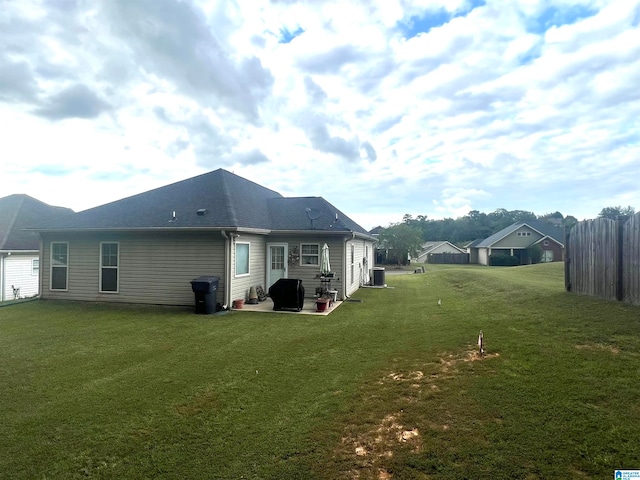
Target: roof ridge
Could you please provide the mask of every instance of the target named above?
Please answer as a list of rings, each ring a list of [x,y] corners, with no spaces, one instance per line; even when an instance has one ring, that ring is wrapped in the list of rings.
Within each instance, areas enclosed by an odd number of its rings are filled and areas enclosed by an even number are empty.
[[[4,237],[0,242],[0,248],[4,248],[14,226],[16,221],[19,216],[19,213],[24,203],[25,198],[25,194],[16,194],[19,198],[18,206],[14,211],[13,217],[9,223],[6,231]]]
[[[231,198],[231,192],[227,180],[227,175],[224,173],[231,173],[221,168],[219,170],[222,172],[220,176],[221,179],[223,196],[225,203],[225,208],[229,215],[230,224],[233,226],[238,226],[238,221],[236,209]]]

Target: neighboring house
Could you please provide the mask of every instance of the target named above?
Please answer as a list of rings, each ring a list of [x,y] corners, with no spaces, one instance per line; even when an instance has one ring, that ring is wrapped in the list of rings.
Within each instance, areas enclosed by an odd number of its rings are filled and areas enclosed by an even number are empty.
[[[479,264],[478,254],[478,250],[477,246],[484,240],[482,239],[477,239],[470,243],[465,246],[466,251],[469,255],[469,264]]]
[[[39,278],[40,260],[39,256],[40,240],[36,232],[23,230],[34,224],[65,217],[73,214],[72,210],[65,208],[51,206],[27,195],[21,194],[15,194],[0,198],[0,301],[34,296],[39,293]]]
[[[542,249],[542,262],[564,261],[564,230],[546,222],[535,220],[528,220],[515,223],[481,241],[474,241],[468,248],[470,255],[470,259],[477,259],[477,263],[484,265],[489,265],[489,256],[494,255],[510,255],[518,257],[521,265],[531,263],[528,252],[528,248],[534,245],[539,245]]]
[[[466,254],[466,251],[454,245],[447,241],[431,241],[423,244],[420,252],[416,258],[411,258],[411,263],[428,263],[429,259],[429,255],[434,254],[450,253],[455,254]]]
[[[246,299],[251,286],[263,286],[265,290],[280,277],[301,278],[309,298],[321,284],[319,274],[322,247],[325,243],[329,246],[330,263],[335,276],[331,284],[341,298],[347,298],[362,285],[368,283],[374,255],[374,237],[321,197],[304,197],[286,198],[278,193],[222,169],[218,170],[78,213],[70,219],[38,228],[43,242],[41,277],[42,298],[177,305],[193,305],[195,299],[189,282],[199,276],[219,276],[217,302],[228,308],[234,299]]]

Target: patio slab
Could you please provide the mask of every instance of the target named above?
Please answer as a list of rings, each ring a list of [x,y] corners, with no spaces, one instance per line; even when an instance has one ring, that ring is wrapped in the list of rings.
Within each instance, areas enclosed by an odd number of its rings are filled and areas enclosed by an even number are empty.
[[[231,310],[235,312],[244,312],[242,311],[252,312],[275,313],[305,315],[327,316],[339,307],[344,301],[339,301],[333,302],[331,306],[324,312],[316,312],[316,303],[314,298],[305,298],[302,310],[298,312],[294,310],[283,310],[273,311],[273,302],[270,298],[257,304],[250,304],[244,303],[243,308],[239,309],[232,308]]]

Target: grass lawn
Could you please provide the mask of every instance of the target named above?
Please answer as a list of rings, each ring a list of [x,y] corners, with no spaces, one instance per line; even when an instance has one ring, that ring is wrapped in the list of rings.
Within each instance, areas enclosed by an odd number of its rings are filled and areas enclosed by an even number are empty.
[[[613,478],[614,468],[640,469],[640,308],[564,293],[562,263],[522,267],[428,266],[426,275],[386,276],[390,289],[361,289],[355,297],[363,302],[347,302],[328,317],[237,312],[221,316],[195,316],[188,309],[35,301],[0,308],[0,478],[15,479],[390,479],[500,479]],[[480,360],[473,353],[479,330],[484,332],[486,356]]]

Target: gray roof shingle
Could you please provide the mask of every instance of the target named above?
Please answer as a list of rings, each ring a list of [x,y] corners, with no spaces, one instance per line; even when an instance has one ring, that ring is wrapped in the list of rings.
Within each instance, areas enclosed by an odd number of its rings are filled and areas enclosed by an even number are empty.
[[[73,217],[55,225],[54,229],[143,229],[166,228],[221,228],[244,227],[268,229],[267,199],[280,198],[280,194],[222,169],[214,171],[80,212]],[[204,208],[208,212],[201,216],[196,212]]]
[[[311,216],[314,230],[353,232],[368,234],[363,228],[321,197],[296,197],[286,198],[276,192],[222,169],[217,170],[100,206],[77,213],[73,217],[42,228],[41,230],[96,229],[124,230],[128,229],[229,228],[298,231],[312,229]],[[208,212],[202,216],[196,213],[203,208]]]

